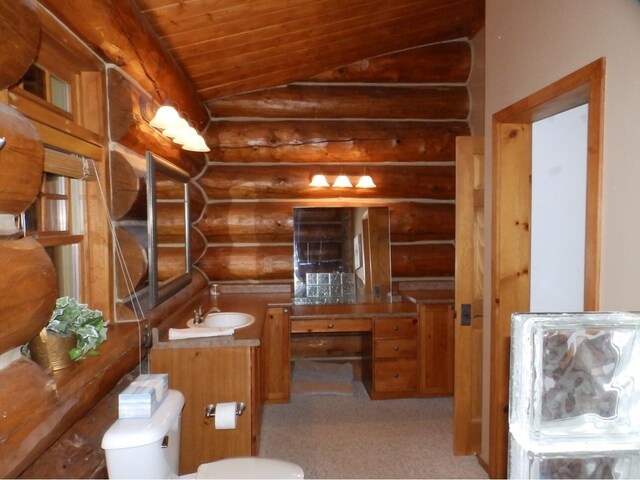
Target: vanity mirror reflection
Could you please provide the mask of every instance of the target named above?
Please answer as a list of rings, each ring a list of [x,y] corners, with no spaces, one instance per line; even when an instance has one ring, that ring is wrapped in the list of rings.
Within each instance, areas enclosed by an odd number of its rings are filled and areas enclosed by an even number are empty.
[[[294,294],[293,303],[298,305],[313,304],[332,304],[377,303],[387,301],[391,293],[391,278],[389,232],[389,207],[300,207],[293,210],[294,235]]]

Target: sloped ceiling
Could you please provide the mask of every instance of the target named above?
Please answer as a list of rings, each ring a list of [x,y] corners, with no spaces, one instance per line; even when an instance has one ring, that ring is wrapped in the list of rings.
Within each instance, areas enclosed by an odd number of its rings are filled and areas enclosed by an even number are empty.
[[[151,0],[134,0],[139,8],[166,47],[190,79],[204,102],[227,96],[309,79],[327,70],[379,55],[432,43],[473,36],[484,25],[484,0]]]

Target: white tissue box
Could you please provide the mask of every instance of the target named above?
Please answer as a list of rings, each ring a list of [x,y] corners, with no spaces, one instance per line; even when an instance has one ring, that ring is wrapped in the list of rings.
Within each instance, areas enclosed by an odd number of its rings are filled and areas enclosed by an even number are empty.
[[[155,412],[166,396],[168,391],[168,374],[143,374],[134,380],[124,391],[119,394],[119,418],[150,418]]]

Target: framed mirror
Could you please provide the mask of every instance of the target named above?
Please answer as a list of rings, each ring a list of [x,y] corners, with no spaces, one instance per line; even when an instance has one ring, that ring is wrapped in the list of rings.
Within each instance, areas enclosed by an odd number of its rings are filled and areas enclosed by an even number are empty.
[[[387,301],[391,293],[389,224],[389,207],[301,207],[294,209],[293,216],[294,232],[294,304],[320,304],[375,303]]]
[[[147,212],[149,279],[149,307],[153,308],[190,283],[191,273],[189,203],[189,175],[183,170],[148,150],[146,154],[147,168]]]

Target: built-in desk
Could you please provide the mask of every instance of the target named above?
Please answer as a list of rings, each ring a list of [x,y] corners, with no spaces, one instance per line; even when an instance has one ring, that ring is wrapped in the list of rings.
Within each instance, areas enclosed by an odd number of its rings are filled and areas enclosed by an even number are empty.
[[[418,367],[418,311],[415,304],[404,302],[395,303],[320,305],[296,305],[291,308],[290,320],[292,335],[359,335],[362,340],[362,380],[371,398],[386,398],[409,397],[416,396],[419,376]]]
[[[356,336],[361,343],[362,380],[372,398],[395,398],[400,397],[453,395],[454,342],[453,290],[420,290],[403,292],[402,301],[391,303],[335,305],[293,305],[290,310],[290,330],[292,337],[314,335],[326,341],[343,336]]]

